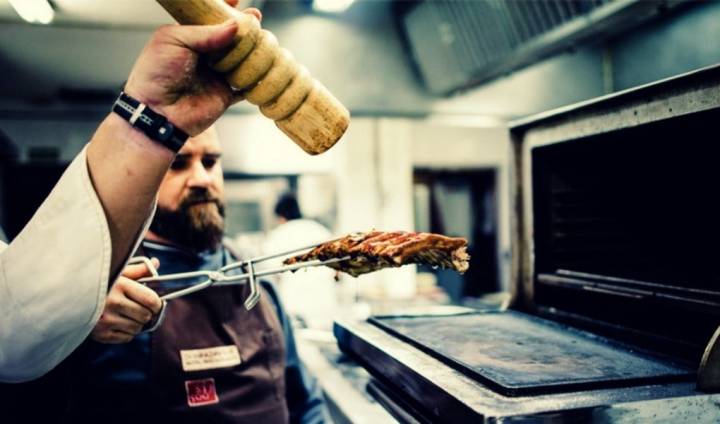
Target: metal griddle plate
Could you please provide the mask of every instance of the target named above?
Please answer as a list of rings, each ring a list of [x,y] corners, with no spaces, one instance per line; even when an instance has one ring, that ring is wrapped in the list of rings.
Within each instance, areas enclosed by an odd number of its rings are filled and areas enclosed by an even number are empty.
[[[511,396],[626,386],[634,384],[649,384],[691,379],[694,375],[694,370],[637,353],[600,337],[549,321],[512,311],[440,317],[372,317],[370,322],[502,393]]]

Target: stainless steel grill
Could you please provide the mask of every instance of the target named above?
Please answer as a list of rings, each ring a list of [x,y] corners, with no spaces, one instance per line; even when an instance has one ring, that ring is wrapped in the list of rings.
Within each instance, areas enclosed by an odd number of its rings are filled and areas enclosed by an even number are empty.
[[[430,354],[483,382],[505,395],[515,396],[624,386],[633,383],[664,383],[673,381],[692,380],[694,372],[692,368],[663,361],[634,352],[629,348],[581,331],[512,311],[469,314],[446,317],[372,317],[371,322]]]

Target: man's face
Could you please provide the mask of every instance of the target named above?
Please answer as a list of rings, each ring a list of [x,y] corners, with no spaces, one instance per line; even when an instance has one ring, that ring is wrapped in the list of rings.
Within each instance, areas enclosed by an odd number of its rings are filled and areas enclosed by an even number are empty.
[[[210,129],[187,141],[176,157],[160,186],[158,194],[158,209],[150,228],[154,233],[179,245],[198,251],[217,248],[222,238],[224,226],[224,198],[222,169],[220,163],[221,150],[215,128]]]

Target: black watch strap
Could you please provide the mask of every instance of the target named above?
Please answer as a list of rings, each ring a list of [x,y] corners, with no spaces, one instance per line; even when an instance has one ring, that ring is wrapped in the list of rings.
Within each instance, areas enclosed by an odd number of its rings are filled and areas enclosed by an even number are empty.
[[[176,153],[180,150],[189,136],[183,131],[172,124],[162,115],[157,113],[139,101],[126,94],[122,91],[113,106],[113,111],[125,119],[134,127],[140,130],[150,138],[158,142]]]

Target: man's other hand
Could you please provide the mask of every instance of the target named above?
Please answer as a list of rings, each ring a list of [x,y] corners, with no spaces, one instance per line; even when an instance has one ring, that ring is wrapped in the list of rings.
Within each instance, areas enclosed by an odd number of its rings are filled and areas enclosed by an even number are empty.
[[[91,334],[92,339],[99,342],[116,344],[129,342],[141,331],[144,325],[160,312],[162,301],[154,291],[134,280],[151,275],[145,264],[127,265],[121,275],[113,285],[107,297],[103,312]],[[159,264],[158,259],[152,259],[153,265],[157,268]]]
[[[230,20],[220,25],[195,26],[167,25],[158,29],[147,44],[134,65],[125,88],[126,93],[146,104],[154,110],[166,116],[168,120],[192,136],[199,134],[216,121],[229,106],[239,97],[220,74],[211,71],[199,55],[223,49],[231,43],[238,28],[237,21]],[[242,11],[258,20],[263,17],[258,9],[250,8]],[[227,0],[230,5],[235,1]]]

